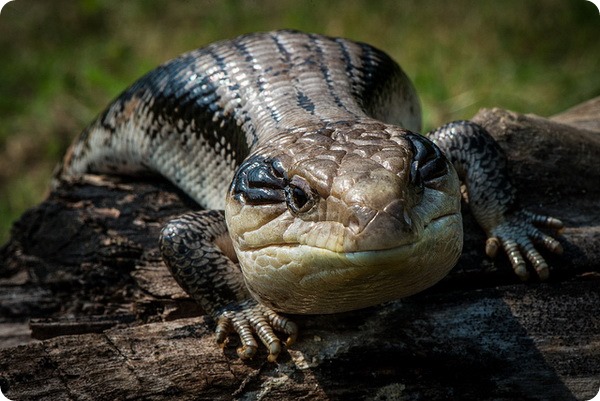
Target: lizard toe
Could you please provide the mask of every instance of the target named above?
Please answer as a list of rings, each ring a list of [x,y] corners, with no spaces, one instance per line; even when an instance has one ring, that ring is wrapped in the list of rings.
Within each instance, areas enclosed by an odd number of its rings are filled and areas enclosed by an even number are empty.
[[[297,325],[293,322],[254,300],[247,300],[240,303],[227,306],[219,315],[217,322],[216,334],[217,342],[221,345],[225,345],[230,333],[236,332],[239,337],[242,345],[237,351],[240,358],[245,360],[250,359],[256,354],[258,347],[256,337],[265,345],[269,352],[268,360],[272,363],[276,360],[282,349],[281,342],[275,331],[282,332],[288,336],[285,344],[289,346],[295,341],[298,332]]]

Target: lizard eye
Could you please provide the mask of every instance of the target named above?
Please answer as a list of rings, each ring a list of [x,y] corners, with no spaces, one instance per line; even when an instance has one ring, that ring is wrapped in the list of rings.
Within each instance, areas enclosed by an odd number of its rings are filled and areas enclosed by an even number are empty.
[[[298,176],[294,176],[285,189],[286,201],[288,208],[294,214],[304,213],[310,210],[315,205],[315,196],[314,192],[306,181]]]

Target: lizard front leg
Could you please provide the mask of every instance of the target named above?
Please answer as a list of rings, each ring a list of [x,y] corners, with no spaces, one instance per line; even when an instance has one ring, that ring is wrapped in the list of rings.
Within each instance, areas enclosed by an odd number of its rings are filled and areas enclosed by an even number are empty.
[[[269,360],[274,362],[281,349],[281,343],[274,330],[281,331],[288,335],[287,345],[291,344],[297,336],[297,326],[292,322],[252,299],[246,288],[228,232],[223,211],[210,210],[185,214],[169,222],[162,230],[159,243],[161,252],[164,260],[178,284],[210,314],[217,323],[216,334],[218,344],[224,344],[230,332],[235,331],[240,337],[243,346],[238,349],[238,355],[243,359],[250,359],[259,347],[253,335],[258,337],[269,350]]]
[[[547,263],[536,249],[534,243],[543,245],[552,252],[562,254],[562,247],[558,241],[539,230],[536,226],[559,230],[564,226],[561,221],[552,217],[537,214],[521,209],[518,203],[516,191],[510,180],[507,169],[507,160],[505,154],[496,142],[484,128],[470,121],[455,121],[430,132],[427,136],[444,152],[456,169],[461,180],[466,186],[469,205],[478,223],[487,233],[486,253],[491,257],[495,256],[500,246],[504,248],[515,272],[521,279],[526,280],[529,276],[526,266],[525,258],[529,260],[541,279],[547,279],[549,272]]]

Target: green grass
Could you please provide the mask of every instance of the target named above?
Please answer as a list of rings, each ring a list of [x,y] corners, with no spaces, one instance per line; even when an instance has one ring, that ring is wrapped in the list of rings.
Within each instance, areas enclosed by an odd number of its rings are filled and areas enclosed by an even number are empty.
[[[453,119],[470,118],[481,107],[502,107],[525,113],[549,115],[600,94],[599,59],[600,16],[592,4],[583,0],[507,0],[503,1],[365,0],[308,1],[298,0],[238,1],[230,0],[180,1],[164,0],[16,0],[5,6],[0,17],[0,243],[6,241],[11,224],[25,210],[42,200],[53,169],[71,140],[115,96],[135,79],[158,64],[184,51],[250,31],[290,28],[348,37],[370,43],[385,50],[401,63],[418,88],[423,105],[426,130]]]

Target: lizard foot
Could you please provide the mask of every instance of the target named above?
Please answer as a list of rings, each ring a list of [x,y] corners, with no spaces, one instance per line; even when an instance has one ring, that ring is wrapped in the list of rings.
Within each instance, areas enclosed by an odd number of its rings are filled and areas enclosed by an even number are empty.
[[[495,257],[500,246],[504,249],[517,276],[526,281],[529,277],[524,256],[532,264],[541,280],[548,279],[549,273],[548,264],[535,248],[534,243],[542,245],[554,253],[561,254],[563,249],[560,243],[555,239],[539,230],[536,226],[553,229],[560,232],[564,225],[559,219],[526,211],[519,211],[509,215],[499,224],[491,230],[486,245],[486,252],[488,256]]]
[[[250,359],[254,356],[258,347],[254,334],[259,338],[269,351],[268,361],[275,362],[281,350],[281,342],[274,331],[281,331],[289,336],[285,343],[287,347],[296,341],[298,330],[297,325],[287,318],[279,315],[274,311],[252,299],[235,305],[227,307],[218,315],[216,333],[217,343],[224,346],[230,333],[234,331],[239,335],[242,345],[237,351],[240,358],[245,360]]]

